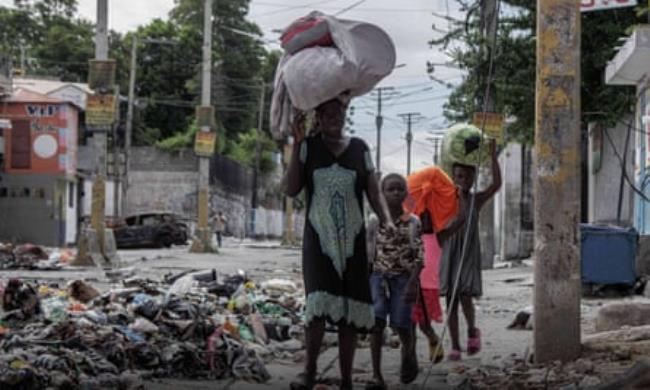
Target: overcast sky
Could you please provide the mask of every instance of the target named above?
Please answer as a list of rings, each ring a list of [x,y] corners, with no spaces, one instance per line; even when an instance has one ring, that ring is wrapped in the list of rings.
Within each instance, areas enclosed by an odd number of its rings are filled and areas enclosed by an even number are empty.
[[[439,17],[433,16],[433,12],[459,16],[455,0],[368,0],[343,13],[341,17],[371,22],[385,29],[394,41],[397,49],[397,64],[405,64],[382,82],[381,86],[394,86],[404,96],[386,102],[383,113],[385,117],[382,141],[382,172],[406,172],[406,143],[404,139],[406,126],[398,114],[408,112],[420,112],[424,118],[413,127],[414,136],[412,161],[414,170],[431,163],[433,150],[431,142],[427,140],[429,131],[447,127],[441,115],[443,105],[450,90],[430,80],[426,71],[426,61],[447,62],[447,58],[436,49],[429,48],[428,41],[440,34],[432,31],[432,25],[444,30],[448,23]],[[276,40],[279,35],[272,30],[283,28],[297,18],[315,9],[330,14],[335,14],[359,2],[359,0],[252,0],[249,18],[261,27],[267,40]],[[122,32],[127,32],[155,18],[165,18],[174,4],[174,0],[109,0],[109,28]],[[374,96],[368,95],[355,100],[354,128],[357,136],[364,138],[373,150],[376,143],[375,116],[377,103]],[[95,20],[96,0],[79,0],[79,12],[85,19]],[[460,82],[460,73],[451,68],[437,67],[437,76],[455,83]],[[0,5],[11,5],[13,0],[0,0]],[[219,2],[229,0],[215,0],[218,7]]]

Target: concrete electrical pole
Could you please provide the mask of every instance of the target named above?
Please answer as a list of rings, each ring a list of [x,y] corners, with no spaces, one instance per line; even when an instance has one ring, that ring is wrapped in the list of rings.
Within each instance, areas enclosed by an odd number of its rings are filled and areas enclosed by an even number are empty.
[[[205,0],[204,5],[204,22],[203,45],[202,76],[202,87],[200,112],[209,113],[208,115],[199,115],[200,132],[207,135],[211,133],[211,128],[210,124],[206,119],[212,120],[214,113],[211,105],[211,81],[212,59],[212,0]],[[199,158],[198,208],[198,226],[191,250],[196,253],[206,253],[215,251],[212,245],[212,235],[208,225],[209,211],[209,187],[210,157],[202,154]]]
[[[412,131],[412,124],[417,122],[421,113],[413,112],[408,113],[400,114],[398,115],[401,117],[406,121],[407,125],[406,141],[407,143],[407,177],[411,172],[411,150],[413,138]]]
[[[482,269],[489,269],[493,268],[496,251],[495,238],[495,216],[494,199],[492,197],[484,207],[479,220],[480,227],[481,257]],[[498,13],[497,0],[483,0],[481,9],[480,24],[481,33],[487,45],[488,54],[487,58],[494,55],[498,25]],[[495,89],[492,85],[487,95],[483,97],[486,101],[479,101],[478,105],[480,109],[492,114],[496,111],[495,102]],[[492,179],[490,174],[482,173],[479,185],[484,188],[490,184]]]
[[[128,103],[124,146],[125,164],[125,171],[124,178],[122,181],[122,212],[126,212],[126,205],[127,193],[129,189],[130,183],[129,179],[131,158],[131,149],[133,129],[133,123],[135,99],[135,85],[137,65],[137,50],[138,40],[136,35],[134,33],[132,42],[129,80]]]
[[[393,91],[395,87],[380,87],[376,89],[377,93],[377,112],[375,120],[376,120],[377,137],[376,152],[376,170],[381,176],[381,131],[383,124],[382,108],[382,104],[383,92]]]
[[[581,289],[579,224],[580,218],[580,47],[580,2],[573,0],[537,0],[537,38],[536,122],[535,141],[536,160],[535,197],[535,255],[534,334],[535,358],[538,363],[558,360],[568,361],[577,358],[581,352],[580,301]]]
[[[105,246],[105,232],[106,228],[105,223],[106,187],[107,163],[107,134],[103,131],[98,131],[93,134],[93,148],[95,160],[95,177],[93,182],[91,200],[91,226],[96,233],[100,251],[104,254]],[[97,17],[95,43],[95,60],[99,60],[104,61],[108,59],[108,0],[97,0]],[[95,91],[96,94],[100,94],[104,91]]]
[[[263,134],[264,115],[265,105],[266,83],[262,80],[261,87],[261,92],[258,113],[258,123],[256,143],[255,158],[253,177],[253,185],[251,203],[251,233],[255,234],[256,218],[256,211],[258,207],[258,197],[261,151],[261,142]]]
[[[113,128],[117,111],[117,88],[115,84],[115,61],[108,59],[108,0],[97,0],[97,17],[95,43],[95,59],[90,60],[88,83],[89,87],[95,92],[87,97],[86,122],[87,131],[93,134],[92,143],[94,158],[94,173],[91,198],[91,216],[90,227],[84,231],[79,240],[77,256],[72,265],[104,265],[108,263],[114,265],[118,259],[113,235],[111,230],[106,228],[105,219],[107,164],[107,135]]]

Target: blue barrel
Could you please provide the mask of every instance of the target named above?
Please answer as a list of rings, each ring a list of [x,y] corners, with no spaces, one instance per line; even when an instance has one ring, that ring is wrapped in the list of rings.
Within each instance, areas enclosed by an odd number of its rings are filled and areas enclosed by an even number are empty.
[[[637,248],[638,235],[635,229],[610,226],[601,226],[586,224],[581,224],[581,260],[582,282],[587,283],[607,285],[608,284],[622,284],[633,285],[636,280],[635,263]]]

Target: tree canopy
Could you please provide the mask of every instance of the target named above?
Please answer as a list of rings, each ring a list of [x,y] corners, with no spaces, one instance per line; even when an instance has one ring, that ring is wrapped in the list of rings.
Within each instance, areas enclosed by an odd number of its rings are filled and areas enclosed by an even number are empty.
[[[127,95],[132,41],[137,38],[136,114],[134,124],[134,145],[153,145],[169,138],[176,138],[166,144],[179,145],[191,135],[196,106],[200,103],[203,26],[203,2],[199,0],[175,0],[175,4],[167,19],[156,19],[125,34],[110,31],[110,58],[117,60],[117,79],[122,95]],[[267,52],[261,39],[262,33],[258,26],[247,19],[250,0],[232,0],[213,5],[213,30],[212,103],[215,107],[221,152],[230,154],[235,145],[240,142],[240,134],[246,134],[257,125],[261,83],[272,81],[275,68],[280,56],[277,52]],[[22,53],[26,63],[27,76],[42,76],[55,77],[65,81],[86,81],[88,72],[88,60],[94,56],[94,22],[79,18],[77,11],[78,0],[14,0],[14,8],[0,7],[0,52],[10,56],[16,65],[20,64]],[[269,106],[271,89],[267,88],[266,102]],[[268,121],[265,121],[264,131],[268,130]]]
[[[506,133],[509,139],[532,143],[534,131],[536,58],[535,51],[535,35],[536,17],[535,2],[524,0],[501,0],[502,7],[494,53],[493,88],[496,111],[504,114],[512,120],[506,127]],[[631,110],[634,99],[634,88],[606,86],[604,78],[604,72],[607,62],[613,58],[618,40],[629,33],[632,27],[641,22],[639,9],[625,8],[612,10],[582,14],[581,102],[583,123],[594,121],[610,126]],[[480,103],[486,88],[488,65],[487,43],[480,33],[480,10],[461,0],[456,0],[469,15],[467,20],[447,19],[450,29],[430,42],[431,46],[442,49],[459,68],[465,71],[467,75],[453,91],[444,107],[444,114],[449,121],[469,121],[474,112],[482,110]],[[437,78],[436,65],[428,64],[433,78]]]

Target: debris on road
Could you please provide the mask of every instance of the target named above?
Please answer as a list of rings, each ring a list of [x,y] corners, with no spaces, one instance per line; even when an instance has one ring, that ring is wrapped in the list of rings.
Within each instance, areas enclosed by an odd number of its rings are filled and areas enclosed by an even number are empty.
[[[533,311],[533,307],[529,306],[521,310],[516,314],[515,318],[511,324],[506,328],[512,330],[532,330],[534,324]]]
[[[470,384],[467,388],[478,389],[527,389],[531,390],[554,389],[592,389],[601,383],[613,380],[623,373],[634,363],[630,360],[622,360],[616,355],[609,353],[590,353],[575,361],[566,363],[554,362],[547,364],[529,364],[523,359],[514,359],[499,366],[492,366],[484,365],[463,370],[462,374],[457,374],[453,378],[455,384],[466,381]]]
[[[295,284],[280,279],[257,285],[242,272],[236,275],[218,277],[216,272],[196,271],[168,277],[163,283],[135,277],[124,280],[122,286],[102,293],[86,281],[76,280],[63,287],[53,284],[31,285],[15,278],[0,286],[3,308],[0,319],[0,388],[38,389],[43,388],[137,388],[141,380],[157,378],[226,379],[266,382],[270,377],[264,363],[275,357],[292,358],[292,354],[304,349],[302,326],[302,293]]]
[[[644,302],[625,302],[606,305],[599,310],[598,315],[596,319],[595,326],[596,331],[601,332],[616,330],[626,326],[631,327],[645,325],[650,323],[650,303]]]
[[[15,245],[7,243],[0,243],[0,269],[6,270],[11,269],[38,270],[56,270],[60,269],[74,257],[73,253],[69,250],[54,250],[49,253],[42,247],[36,245],[30,244]]]

